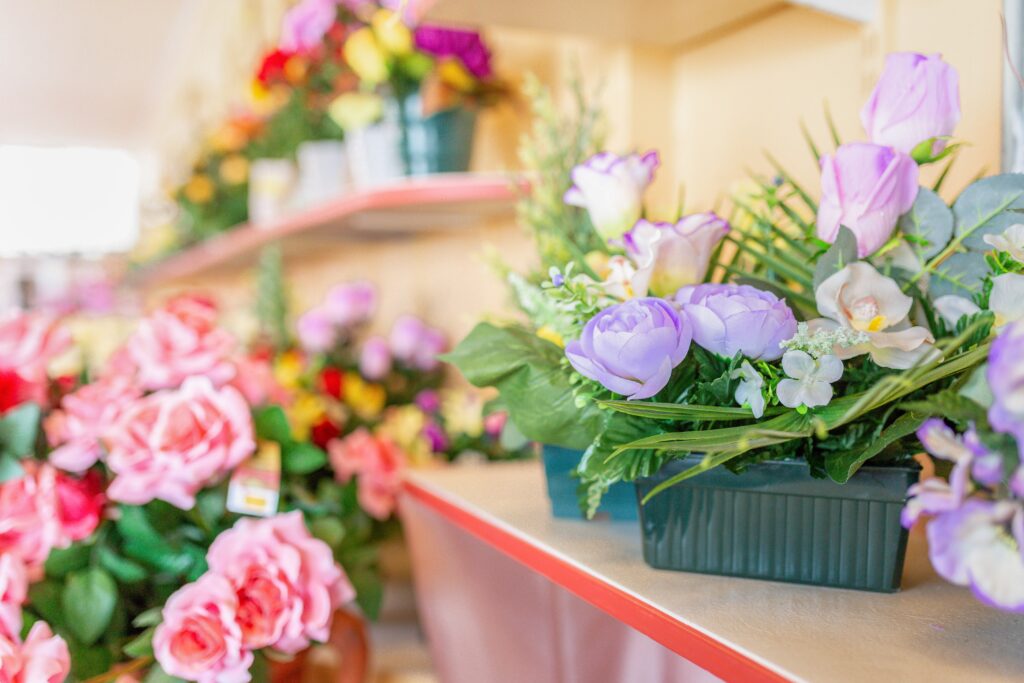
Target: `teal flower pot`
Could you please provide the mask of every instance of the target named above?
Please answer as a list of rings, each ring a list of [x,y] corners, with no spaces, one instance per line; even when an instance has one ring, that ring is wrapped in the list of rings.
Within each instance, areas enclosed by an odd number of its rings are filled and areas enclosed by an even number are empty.
[[[739,476],[721,467],[700,474],[667,489],[639,507],[645,562],[655,568],[893,593],[899,589],[908,536],[899,519],[908,487],[918,480],[918,467],[864,467],[844,485],[811,477],[803,461],[758,462]],[[667,463],[655,476],[636,481],[637,503],[657,484],[700,462],[700,456]]]
[[[579,480],[571,475],[579,463],[583,453],[582,451],[547,445],[542,446],[542,458],[544,465],[548,492],[554,517],[566,519],[582,519],[583,515],[579,507],[577,493]],[[635,521],[638,517],[635,495],[632,485],[621,482],[611,486],[603,498],[595,518],[619,521]]]
[[[427,116],[422,115],[422,102],[419,93],[415,92],[395,100],[395,106],[400,132],[401,155],[407,176],[468,171],[477,116],[476,109],[459,106],[437,112]]]

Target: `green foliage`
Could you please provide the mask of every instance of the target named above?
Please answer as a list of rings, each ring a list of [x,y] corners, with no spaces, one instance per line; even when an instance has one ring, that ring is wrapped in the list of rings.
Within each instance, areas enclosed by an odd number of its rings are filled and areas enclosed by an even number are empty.
[[[578,449],[587,448],[602,430],[605,416],[592,402],[576,403],[570,372],[562,366],[563,352],[559,347],[517,326],[499,327],[482,322],[451,352],[443,358],[457,367],[471,384],[480,387],[494,386],[499,390],[508,409],[510,418],[524,435],[538,442]]]
[[[847,266],[856,261],[858,256],[856,236],[848,227],[841,226],[835,241],[829,248],[818,260],[815,266],[813,286],[815,290],[827,279]]]
[[[66,580],[61,602],[67,625],[81,643],[91,645],[102,635],[111,621],[118,598],[118,589],[114,580],[105,570],[98,568],[89,568],[69,575]]]
[[[900,218],[897,226],[915,253],[922,264],[939,253],[949,242],[953,235],[954,221],[953,213],[943,200],[934,192],[922,187],[919,191],[912,208]]]
[[[282,351],[291,346],[291,336],[288,325],[287,289],[284,278],[282,253],[280,247],[276,245],[262,249],[257,268],[256,311],[260,334],[275,350]]]
[[[274,441],[280,444],[290,443],[292,439],[292,433],[286,415],[281,407],[274,405],[255,410],[253,416],[257,438]]]
[[[911,412],[901,415],[890,425],[882,429],[877,428],[867,438],[861,437],[857,440],[861,445],[856,448],[845,448],[826,459],[825,468],[830,478],[839,483],[845,483],[865,462],[881,453],[888,447],[903,438],[915,433],[925,419],[924,415]],[[898,455],[907,455],[905,452]]]
[[[314,472],[324,467],[327,463],[327,455],[322,449],[311,443],[305,442],[293,442],[284,447],[282,453],[282,468],[285,473],[302,475]]]
[[[18,462],[21,458],[34,454],[39,433],[41,410],[36,403],[25,403],[10,410],[0,418],[0,482],[20,476],[23,471]]]

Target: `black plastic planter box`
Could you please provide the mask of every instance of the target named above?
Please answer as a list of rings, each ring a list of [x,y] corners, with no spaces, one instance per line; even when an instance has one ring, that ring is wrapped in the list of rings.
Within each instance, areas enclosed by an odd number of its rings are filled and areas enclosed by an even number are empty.
[[[884,592],[899,591],[908,534],[899,521],[908,487],[918,479],[918,467],[863,467],[844,485],[810,476],[807,464],[801,461],[755,463],[739,476],[721,467],[702,473],[661,492],[640,508],[644,560],[656,568]],[[638,502],[657,484],[701,461],[695,456],[668,463],[656,476],[636,481]]]

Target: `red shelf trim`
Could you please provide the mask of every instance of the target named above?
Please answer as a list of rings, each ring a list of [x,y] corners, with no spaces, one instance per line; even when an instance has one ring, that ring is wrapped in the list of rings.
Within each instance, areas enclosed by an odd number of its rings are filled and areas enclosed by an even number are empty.
[[[613,617],[639,631],[681,656],[726,681],[741,681],[745,683],[778,682],[791,680],[704,632],[683,623],[670,614],[552,554],[521,536],[495,525],[412,481],[407,480],[403,487],[407,494],[436,511],[449,521]]]
[[[241,225],[149,266],[144,266],[130,277],[136,284],[153,285],[187,277],[279,240],[368,211],[471,202],[508,201],[514,198],[513,180],[495,175],[452,174],[404,181],[395,185],[356,192],[286,218],[271,226]]]

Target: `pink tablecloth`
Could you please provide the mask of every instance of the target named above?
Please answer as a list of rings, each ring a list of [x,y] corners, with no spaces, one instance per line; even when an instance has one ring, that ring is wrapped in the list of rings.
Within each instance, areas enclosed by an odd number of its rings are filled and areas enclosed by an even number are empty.
[[[705,683],[719,679],[552,582],[451,522],[437,511],[410,496],[404,496],[400,509],[414,565],[417,600],[434,662],[443,683]]]

